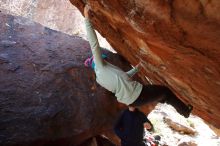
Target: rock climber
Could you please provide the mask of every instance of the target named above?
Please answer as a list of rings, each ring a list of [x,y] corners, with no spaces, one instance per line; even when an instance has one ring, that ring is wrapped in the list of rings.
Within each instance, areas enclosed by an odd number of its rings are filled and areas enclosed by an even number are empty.
[[[160,102],[164,103],[165,102],[172,105],[179,113],[185,117],[189,117],[192,109],[192,105],[187,105],[183,102],[177,97],[175,95],[170,89],[164,86],[158,85],[143,85],[140,83],[131,79],[131,78],[139,69],[141,65],[139,64],[128,72],[124,72],[123,70],[118,67],[113,65],[106,61],[101,53],[101,51],[97,37],[92,25],[89,19],[89,12],[90,8],[87,4],[84,9],[85,23],[87,35],[93,56],[85,61],[85,65],[93,68],[95,72],[96,76],[96,80],[101,86],[115,94],[118,101],[127,105],[133,106],[135,107],[140,106],[154,102]]]

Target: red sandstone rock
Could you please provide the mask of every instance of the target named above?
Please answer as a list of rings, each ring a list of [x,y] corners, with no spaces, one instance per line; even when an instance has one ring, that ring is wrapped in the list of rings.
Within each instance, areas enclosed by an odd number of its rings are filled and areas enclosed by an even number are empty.
[[[220,44],[220,0],[214,0],[210,1],[190,0],[181,1],[175,0],[136,0],[132,1],[118,0],[87,0],[91,7],[91,20],[97,30],[106,38],[116,51],[122,55],[134,65],[141,60],[144,62],[144,71],[142,71],[142,77],[147,76],[153,84],[162,84],[167,86],[173,90],[184,102],[191,103],[194,107],[193,113],[203,118],[209,123],[214,125],[220,128],[220,79],[220,52],[219,48]],[[85,4],[83,0],[69,0],[82,12]]]

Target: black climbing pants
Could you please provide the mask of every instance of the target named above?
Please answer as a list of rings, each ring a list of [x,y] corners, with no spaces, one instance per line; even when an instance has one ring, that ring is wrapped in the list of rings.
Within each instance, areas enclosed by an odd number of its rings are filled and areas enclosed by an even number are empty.
[[[183,115],[187,114],[188,110],[189,112],[188,106],[183,103],[185,102],[183,102],[177,97],[176,96],[170,89],[164,86],[158,85],[146,85],[145,87],[144,85],[140,95],[137,100],[132,103],[131,106],[141,106],[150,103],[155,102],[159,102],[164,103],[164,102],[172,105],[177,111],[179,113]]]

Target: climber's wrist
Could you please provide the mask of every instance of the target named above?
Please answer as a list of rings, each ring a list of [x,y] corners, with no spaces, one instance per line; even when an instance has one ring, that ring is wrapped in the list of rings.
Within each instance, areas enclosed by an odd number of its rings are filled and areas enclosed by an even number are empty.
[[[89,18],[89,6],[87,4],[84,8],[84,16],[85,18]]]

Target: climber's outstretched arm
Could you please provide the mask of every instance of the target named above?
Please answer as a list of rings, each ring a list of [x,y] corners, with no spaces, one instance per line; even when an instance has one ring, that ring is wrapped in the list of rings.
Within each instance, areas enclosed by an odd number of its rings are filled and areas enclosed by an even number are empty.
[[[135,75],[139,70],[141,66],[141,61],[140,63],[135,66],[135,67],[125,73],[129,74],[127,75],[131,77]]]
[[[90,24],[89,16],[88,11],[89,13],[89,7],[86,5],[84,9],[85,23],[87,34],[87,35],[89,42],[92,52],[92,53],[94,57],[94,62],[97,68],[98,67],[102,67],[104,63],[102,58],[101,55],[101,51],[97,37],[95,32],[91,23]]]

